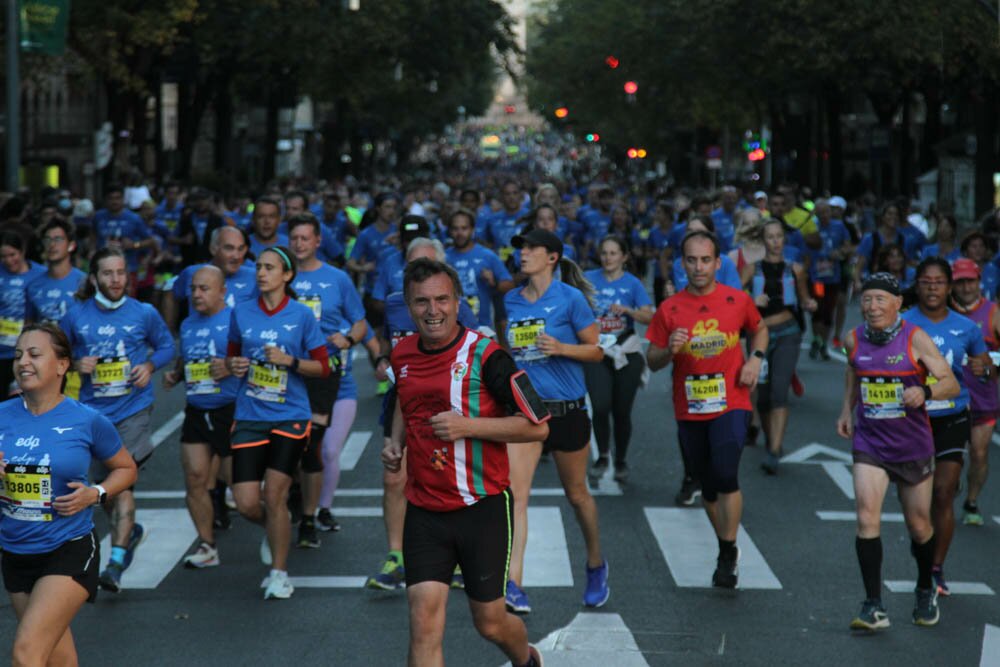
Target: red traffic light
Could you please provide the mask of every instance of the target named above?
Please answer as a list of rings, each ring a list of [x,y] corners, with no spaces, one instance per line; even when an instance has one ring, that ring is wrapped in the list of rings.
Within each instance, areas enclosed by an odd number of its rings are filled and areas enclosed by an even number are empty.
[[[560,107],[555,109],[554,113],[555,117],[560,118],[564,118],[568,116],[569,112],[568,108],[564,107]]]
[[[605,58],[605,63],[612,69],[616,69],[620,63],[619,59],[612,55],[610,55]]]
[[[630,148],[627,150],[627,154],[628,158],[632,159],[636,159],[638,156],[638,150],[634,148]]]
[[[636,93],[638,89],[638,84],[634,81],[627,81],[624,85],[624,90],[626,94],[632,95]]]
[[[766,155],[765,151],[761,148],[756,148],[748,153],[748,159],[751,161],[759,161],[765,159]]]
[[[508,114],[514,114],[516,111],[516,107],[513,105],[506,105],[504,108],[505,113]]]
[[[595,142],[595,143],[600,141],[600,135],[596,133],[588,133],[585,138],[587,142]]]

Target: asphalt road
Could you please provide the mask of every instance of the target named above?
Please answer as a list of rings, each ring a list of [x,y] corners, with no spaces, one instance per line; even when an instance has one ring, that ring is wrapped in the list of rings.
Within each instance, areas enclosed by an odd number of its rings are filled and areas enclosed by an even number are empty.
[[[714,541],[701,548],[705,527],[701,509],[674,510],[672,500],[681,476],[666,372],[658,373],[636,401],[631,483],[622,491],[607,481],[598,500],[603,548],[611,568],[611,599],[601,610],[584,612],[581,602],[584,574],[582,539],[569,504],[559,495],[554,465],[542,463],[536,477],[527,583],[535,610],[525,618],[532,641],[544,640],[547,665],[797,664],[826,665],[889,663],[975,665],[1000,658],[1000,616],[996,591],[1000,591],[1000,496],[997,475],[990,479],[981,500],[989,524],[982,528],[958,527],[945,572],[971,592],[941,600],[941,623],[931,629],[911,625],[912,583],[893,584],[884,596],[893,626],[877,636],[851,634],[847,627],[864,594],[854,552],[853,502],[843,486],[849,446],[834,433],[845,367],[841,361],[813,362],[803,352],[799,368],[807,393],[793,402],[785,450],[794,462],[784,462],[777,478],[760,472],[761,448],[745,451],[741,473],[745,502],[741,590],[726,593],[706,587],[714,565]],[[367,362],[360,359],[356,371],[361,395],[355,432],[374,432],[353,468],[343,472],[335,509],[344,530],[324,535],[320,550],[293,550],[290,571],[301,582],[290,601],[263,601],[260,584],[266,570],[257,557],[262,530],[236,518],[230,531],[218,534],[223,566],[205,571],[185,570],[179,561],[195,540],[182,498],[178,429],[168,433],[141,478],[137,489],[148,496],[139,500],[140,519],[153,528],[128,574],[136,585],[117,595],[102,592],[96,604],[85,606],[73,625],[82,664],[129,665],[399,665],[405,662],[408,630],[405,594],[365,591],[359,583],[381,565],[386,546],[380,513],[379,406]],[[500,652],[475,634],[462,592],[452,591],[444,649],[449,664],[496,667],[506,662]],[[884,576],[887,582],[912,582],[916,573],[902,522],[884,523]],[[182,392],[159,393],[153,427],[163,426],[182,409]],[[0,645],[11,646],[15,623],[7,601],[0,608]],[[884,512],[899,512],[898,502],[891,497]],[[354,435],[354,453],[367,437]]]

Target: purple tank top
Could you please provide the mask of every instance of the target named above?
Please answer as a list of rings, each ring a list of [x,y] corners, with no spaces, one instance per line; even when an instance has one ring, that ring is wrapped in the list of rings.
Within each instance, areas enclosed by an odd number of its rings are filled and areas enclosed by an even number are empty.
[[[963,368],[963,381],[970,394],[970,407],[972,411],[979,412],[996,413],[1000,407],[1000,400],[996,381],[992,379],[986,381],[974,375],[966,364]],[[988,350],[995,352],[998,348],[998,342],[993,335],[992,326],[992,317],[996,304],[984,298],[975,309],[964,314],[978,325],[984,337]]]
[[[855,372],[858,392],[853,449],[867,454],[883,462],[903,462],[928,458],[935,454],[930,422],[925,408],[910,409],[903,405],[902,394],[907,387],[924,385],[926,370],[912,357],[911,340],[918,327],[904,320],[901,331],[887,345],[879,346],[871,343],[864,337],[862,325],[855,329],[856,343],[849,361]]]

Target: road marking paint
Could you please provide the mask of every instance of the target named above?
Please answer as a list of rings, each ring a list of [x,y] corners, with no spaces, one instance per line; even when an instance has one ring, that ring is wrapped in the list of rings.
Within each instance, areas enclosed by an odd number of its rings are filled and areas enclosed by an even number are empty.
[[[822,467],[827,474],[848,499],[854,500],[855,496],[852,473],[849,467],[837,462],[823,462]]]
[[[340,469],[343,471],[354,470],[365,449],[372,437],[373,432],[369,431],[357,431],[351,433],[347,439],[340,456]]]
[[[830,521],[856,521],[857,517],[855,512],[851,511],[817,511],[816,514],[821,520]],[[880,520],[885,523],[903,523],[903,515],[900,513],[883,513]]]
[[[134,493],[136,500],[153,500],[176,499],[184,499],[186,495],[186,492],[182,490],[178,491],[170,490],[136,491]]]
[[[853,463],[853,458],[850,453],[827,446],[820,443],[812,442],[780,458],[782,463],[815,464],[822,464],[828,462],[829,458],[835,461],[848,464]],[[824,459],[812,460],[816,457],[828,457]]]
[[[184,412],[182,411],[174,415],[156,430],[151,436],[151,441],[154,448],[158,447],[161,443],[171,436],[173,432],[180,428],[184,420]]]
[[[988,624],[985,625],[981,656],[979,667],[1000,667],[1000,627]]]
[[[981,582],[968,582],[952,581],[948,580],[948,586],[952,594],[969,595],[995,595],[995,591],[986,584]],[[897,593],[912,593],[916,587],[916,582],[912,580],[888,580],[884,582],[885,586],[890,592]]]
[[[528,535],[524,561],[522,587],[570,587],[574,585],[571,562],[569,557],[561,511],[560,507],[534,507],[528,506]]]
[[[375,507],[346,507],[334,506],[331,510],[334,515],[338,517],[383,517],[383,509],[381,506]]]
[[[649,667],[649,663],[644,658],[631,632],[618,614],[588,612],[578,613],[570,624],[554,631],[539,641],[533,642],[547,663],[561,667],[590,667],[594,665],[613,665],[617,667]],[[510,667],[509,661],[503,667]]]
[[[147,536],[143,545],[136,550],[134,561],[122,577],[122,589],[155,589],[181,560],[197,537],[197,533],[189,517],[187,510],[173,509],[139,509],[136,514],[136,521],[144,526]],[[109,534],[101,542],[101,552],[106,561],[111,549]]]
[[[290,577],[291,582],[295,588],[348,588],[352,589],[363,588],[367,580],[367,577],[346,576],[306,576],[302,577]],[[265,578],[261,585],[261,588],[266,588],[267,579]]]
[[[1000,446],[1000,434],[994,432],[991,437],[992,441],[999,446]]]
[[[185,490],[148,490],[146,491],[136,491],[134,495],[139,500],[154,500],[185,499]],[[344,498],[358,498],[383,497],[383,488],[355,488],[353,489],[338,489],[335,497]],[[561,487],[549,488],[534,488],[530,491],[532,496],[541,497],[562,497],[565,492]],[[591,496],[619,496],[623,495],[621,488],[616,484],[612,482],[613,488],[607,488],[603,485],[598,488],[591,488]]]
[[[673,508],[645,507],[644,512],[656,540],[678,587],[711,587],[711,577],[718,552],[718,540],[706,514],[697,510]],[[740,526],[737,538],[737,544],[742,552],[739,566],[739,588],[777,590],[783,587],[744,528]]]

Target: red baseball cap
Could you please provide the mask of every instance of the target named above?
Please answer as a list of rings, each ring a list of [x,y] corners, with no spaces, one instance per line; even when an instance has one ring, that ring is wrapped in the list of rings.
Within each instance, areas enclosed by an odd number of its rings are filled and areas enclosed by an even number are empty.
[[[977,280],[980,278],[980,270],[977,264],[972,259],[961,257],[954,261],[952,268],[952,280],[972,279]]]

